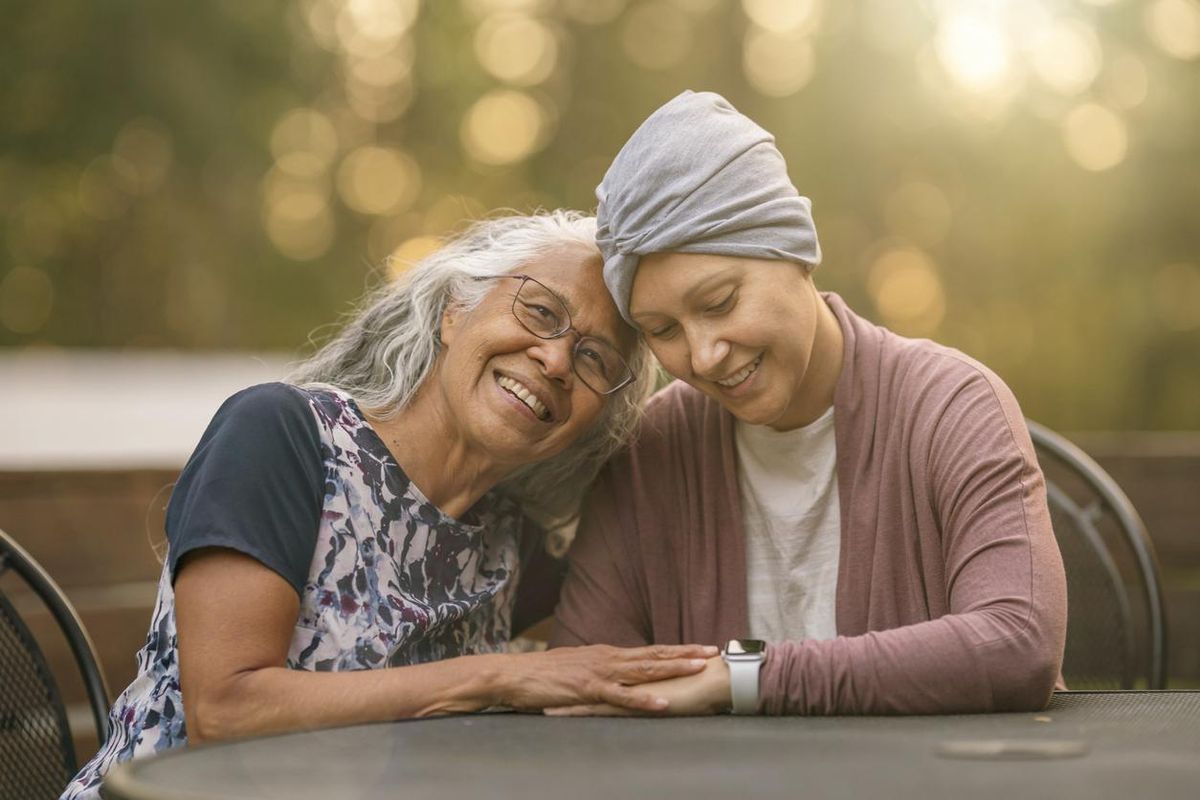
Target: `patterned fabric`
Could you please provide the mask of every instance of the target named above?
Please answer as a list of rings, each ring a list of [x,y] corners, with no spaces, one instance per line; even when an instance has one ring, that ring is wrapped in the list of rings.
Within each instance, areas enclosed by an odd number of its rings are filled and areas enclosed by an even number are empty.
[[[428,662],[462,655],[503,651],[509,638],[521,546],[522,518],[514,503],[495,494],[486,495],[470,512],[470,524],[446,516],[411,483],[351,399],[338,392],[305,391],[319,428],[326,481],[317,541],[287,659],[289,668],[316,671],[357,670]],[[66,789],[62,800],[97,799],[100,783],[110,764],[186,744],[187,736],[180,690],[173,589],[169,567],[164,566],[147,642],[138,655],[138,677],[118,698],[110,714],[112,731],[109,740]]]

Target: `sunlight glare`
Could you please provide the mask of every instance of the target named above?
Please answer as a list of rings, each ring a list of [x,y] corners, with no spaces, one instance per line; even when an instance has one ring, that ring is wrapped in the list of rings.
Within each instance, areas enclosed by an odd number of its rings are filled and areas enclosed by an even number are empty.
[[[983,92],[998,88],[1004,84],[1011,72],[1011,59],[1008,42],[997,20],[986,18],[982,15],[960,12],[951,14],[939,23],[935,41],[935,51],[940,62],[951,78],[966,89]]]

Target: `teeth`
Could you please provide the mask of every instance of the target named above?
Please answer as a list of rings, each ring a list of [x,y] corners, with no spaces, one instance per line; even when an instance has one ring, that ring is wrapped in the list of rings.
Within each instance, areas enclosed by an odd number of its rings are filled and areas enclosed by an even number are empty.
[[[761,360],[761,354],[757,359],[737,373],[729,378],[724,380],[717,381],[718,384],[727,387],[732,387],[738,385],[757,369]]]
[[[497,376],[497,384],[524,402],[534,413],[540,419],[546,420],[549,415],[546,407],[528,388],[519,382],[506,376]]]

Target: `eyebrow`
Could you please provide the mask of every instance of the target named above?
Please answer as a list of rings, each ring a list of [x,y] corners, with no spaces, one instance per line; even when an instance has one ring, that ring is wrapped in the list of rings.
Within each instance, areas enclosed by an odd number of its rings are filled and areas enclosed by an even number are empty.
[[[579,316],[576,308],[569,297],[561,291],[550,286],[546,286],[564,305],[572,322],[572,328],[581,336],[598,340],[607,344],[619,353],[620,349],[615,342],[611,340],[606,336],[593,332],[584,332],[575,327],[575,321]]]
[[[684,292],[681,299],[685,305],[690,304],[695,297],[728,280],[731,274],[740,270],[739,265],[731,265],[694,285]],[[644,311],[630,314],[635,319],[661,313],[653,311]]]

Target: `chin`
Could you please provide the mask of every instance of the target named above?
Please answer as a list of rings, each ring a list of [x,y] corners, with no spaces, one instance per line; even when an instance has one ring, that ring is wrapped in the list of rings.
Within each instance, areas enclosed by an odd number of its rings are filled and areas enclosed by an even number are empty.
[[[755,425],[769,425],[778,420],[783,415],[783,410],[769,403],[759,400],[743,404],[733,405],[722,403],[723,407],[739,420],[745,423]]]

